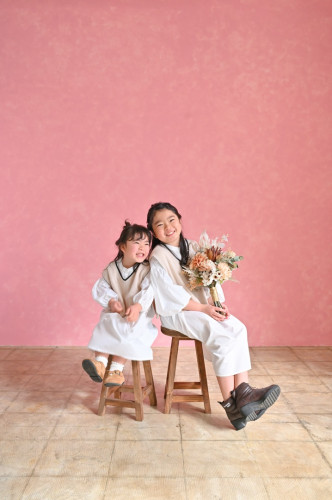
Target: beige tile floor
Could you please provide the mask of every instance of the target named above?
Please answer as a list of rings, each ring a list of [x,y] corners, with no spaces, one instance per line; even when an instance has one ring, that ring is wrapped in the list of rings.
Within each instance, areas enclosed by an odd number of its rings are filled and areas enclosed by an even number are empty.
[[[248,423],[244,431],[234,432],[217,400],[221,399],[211,365],[207,362],[207,368],[212,415],[204,414],[201,403],[174,404],[171,415],[163,415],[163,395],[169,348],[154,348],[153,370],[159,406],[154,408],[144,404],[144,422],[137,422],[131,409],[107,408],[105,416],[96,416],[101,386],[92,382],[81,367],[81,360],[89,354],[87,348],[0,348],[0,499],[80,500],[164,499],[210,500],[271,499],[275,500],[332,499],[332,348],[288,347],[251,348],[252,363],[251,384],[257,386],[279,383],[283,392],[276,404],[258,421]],[[176,378],[188,380],[198,379],[193,347],[181,347]],[[127,381],[131,379],[130,363],[125,368]]]

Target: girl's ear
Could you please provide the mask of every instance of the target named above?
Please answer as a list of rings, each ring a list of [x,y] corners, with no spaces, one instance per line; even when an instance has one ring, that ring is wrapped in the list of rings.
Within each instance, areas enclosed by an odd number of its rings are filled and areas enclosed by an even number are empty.
[[[123,244],[119,245],[119,249],[123,254],[126,247],[126,244]]]

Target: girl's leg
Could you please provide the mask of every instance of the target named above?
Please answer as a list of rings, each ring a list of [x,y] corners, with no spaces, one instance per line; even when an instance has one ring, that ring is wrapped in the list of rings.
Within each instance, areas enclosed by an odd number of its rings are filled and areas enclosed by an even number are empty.
[[[122,372],[127,359],[120,356],[114,355],[112,355],[112,359],[110,367],[110,371],[118,370],[118,371]],[[95,357],[97,361],[101,361],[104,365],[106,369],[107,366],[108,358],[109,354],[99,352],[95,352]]]
[[[126,363],[127,359],[119,356],[113,355],[112,358],[112,363],[113,361],[119,363],[120,363],[124,365]],[[108,359],[109,354],[108,353],[96,352],[95,351],[95,355],[96,359],[98,356]]]
[[[235,386],[235,376],[231,375],[233,376],[229,376],[223,377],[217,376],[217,380],[223,397],[224,402],[225,401],[231,396],[231,392],[234,390]]]
[[[112,362],[116,362],[124,365],[126,362],[128,360],[122,357],[113,355],[112,358]]]
[[[105,366],[106,368],[108,359],[109,354],[100,352],[95,351],[95,358],[103,363]]]
[[[218,377],[217,375],[217,379],[224,401],[225,401],[231,396],[231,392],[243,382],[248,382],[248,373],[247,371],[235,375],[224,377]]]
[[[99,352],[95,352],[95,359],[84,359],[82,362],[82,367],[94,382],[102,382],[104,376],[108,361],[108,354]]]
[[[119,371],[121,375],[119,375],[121,379],[122,381],[123,376],[122,371],[123,373],[124,366],[127,360],[127,359],[120,356],[114,355],[112,355],[112,359],[110,367],[110,372],[116,372],[119,374]],[[111,374],[111,378],[118,378],[118,376],[114,373],[115,374]]]
[[[234,384],[236,389],[242,382],[248,383],[249,379],[248,377],[248,373],[246,370],[245,372],[239,373],[234,376],[235,382]]]
[[[231,375],[233,376],[221,377],[217,376],[217,380],[223,397],[223,401],[219,402],[226,412],[228,418],[236,430],[239,430],[244,428],[246,424],[246,419],[238,410],[235,402],[230,393],[236,388],[236,383],[237,375]]]
[[[124,366],[127,360],[128,359],[116,355],[112,355],[112,359],[108,375],[106,377],[104,380],[104,385],[108,387],[121,386],[125,381],[123,373]]]

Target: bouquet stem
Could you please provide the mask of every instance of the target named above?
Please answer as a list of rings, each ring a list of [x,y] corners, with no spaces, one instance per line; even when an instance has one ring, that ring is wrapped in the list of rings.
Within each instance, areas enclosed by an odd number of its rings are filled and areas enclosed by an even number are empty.
[[[223,309],[223,307],[219,300],[219,298],[217,290],[215,286],[210,286],[210,294],[212,299],[215,306]],[[225,313],[224,312],[220,312],[220,314],[225,315]]]

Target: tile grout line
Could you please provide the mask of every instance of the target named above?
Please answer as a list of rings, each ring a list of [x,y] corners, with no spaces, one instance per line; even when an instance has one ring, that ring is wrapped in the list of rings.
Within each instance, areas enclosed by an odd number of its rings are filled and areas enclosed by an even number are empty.
[[[331,393],[331,389],[330,388],[324,381],[321,377],[324,377],[324,375],[321,375],[317,376],[317,377],[322,384],[327,388],[327,392],[326,390],[327,393]]]
[[[313,370],[312,369],[309,365],[308,367],[308,362],[312,362],[314,360],[302,360],[302,361],[308,370],[312,373],[314,377],[319,377],[319,375]],[[323,361],[317,361],[320,363],[325,362]]]
[[[33,475],[36,469],[36,468],[40,462],[42,456],[49,443],[57,425],[65,410],[65,408],[62,408],[60,412],[58,414],[53,427],[47,440],[34,467],[31,472],[29,479],[25,488],[26,489],[29,483],[31,478],[35,477],[39,477]],[[74,387],[72,391],[68,391],[68,396],[66,400],[65,405],[67,404],[71,397],[74,391]],[[26,491],[24,490],[23,494]],[[43,415],[47,415],[46,413]]]
[[[180,440],[181,446],[182,460],[183,470],[183,474],[185,489],[185,494],[186,500],[190,500],[188,496],[187,477],[187,475],[185,469],[184,457],[183,442],[182,430],[181,413],[178,409],[179,421]]]
[[[31,473],[28,477],[28,480],[26,484],[22,493],[22,497],[23,497],[28,487],[30,482],[34,477],[38,477],[39,476],[34,476],[34,472],[42,457],[51,439],[52,434],[53,434],[58,421],[62,415],[63,409],[58,415],[55,421],[53,428],[50,433],[50,434],[43,447],[40,453],[38,460],[37,460],[35,465],[31,471]]]
[[[273,498],[269,493],[267,486],[267,480],[269,480],[272,478],[268,477],[262,477],[264,488],[266,492],[268,500],[273,500]]]
[[[279,470],[275,471],[274,469],[266,472],[270,472],[268,476],[262,476],[265,470],[264,464],[256,453],[256,449],[251,447],[249,439],[245,439],[247,451],[251,448],[251,451],[254,457],[256,465],[258,465],[260,472],[260,484],[262,488],[262,494],[266,493],[266,498],[271,499],[273,498],[274,490],[274,486],[269,483],[269,479],[277,481],[288,480],[303,481],[308,479],[308,485],[310,484],[310,480],[325,480],[330,478],[332,464],[331,466],[328,461],[329,453],[329,448],[326,452],[325,448],[320,449],[319,444],[331,442],[331,440],[326,439],[321,441],[315,438],[315,430],[314,426],[310,432],[304,425],[305,418],[301,419],[301,413],[299,413],[289,409],[294,397],[294,394],[301,395],[301,390],[300,389],[285,393],[287,398],[284,396],[283,400],[285,404],[285,412],[290,411],[301,425],[299,427],[306,431],[306,435],[310,434],[307,440],[294,440],[300,445],[311,442],[315,443],[315,447],[311,448],[312,452],[318,452],[317,458],[322,461],[321,464],[321,469],[311,471],[311,469],[306,470],[298,468],[295,470],[296,476],[290,475],[290,471],[286,469],[282,471],[284,475],[275,476],[274,473],[278,474]],[[73,415],[81,412],[76,412],[72,409],[72,413],[68,413],[68,409],[65,407],[59,409],[59,413],[55,417],[54,425],[49,425],[49,437],[42,440],[40,450],[41,448],[40,455],[31,473],[26,475],[8,476],[8,477],[13,478],[18,477],[22,478],[22,493],[23,497],[28,494],[32,487],[32,481],[37,479],[43,478],[40,474],[34,476],[36,470],[40,464],[42,456],[48,456],[44,449],[49,445],[52,438],[54,439],[56,426],[60,424],[60,419],[68,414]],[[115,475],[111,478],[110,474],[114,461],[115,447],[118,441],[118,437],[120,434],[120,426],[121,424],[125,425],[125,422],[120,419],[118,414],[113,416],[118,419],[113,428],[115,432],[113,439],[108,440],[113,442],[108,451],[110,457],[110,461],[108,467],[108,473],[106,467],[105,475],[99,476],[98,477],[103,478],[98,493],[98,498],[106,500],[107,496],[108,486],[112,487],[112,479],[123,477]],[[180,406],[178,403],[176,406],[180,426],[179,431],[181,443],[181,447],[183,470],[181,489],[185,486],[184,496],[187,500],[191,500],[189,499],[192,478],[196,478],[195,469],[194,468],[192,474],[185,474],[184,445],[187,441],[197,441],[197,439],[184,439],[185,429],[183,420],[186,416],[186,411],[180,410]],[[331,390],[321,379],[322,377],[326,376],[326,382],[328,382],[328,373],[324,374],[325,368],[322,374],[313,373],[313,377],[322,384],[324,388],[327,387],[327,391],[323,395],[323,400],[325,405],[324,395],[330,395]],[[65,394],[62,401],[66,400],[67,405],[79,385],[79,381],[74,388],[68,391],[68,396]],[[59,478],[64,477],[69,479],[72,478],[82,479],[82,476],[73,475],[69,476],[63,475],[54,475],[50,474],[44,477],[46,480],[48,477]],[[310,373],[311,369],[307,365],[313,360],[304,360],[300,359],[301,364],[306,368],[308,372],[307,376],[310,377]],[[268,441],[264,439],[252,439],[251,443],[260,442],[265,442],[266,444],[274,442],[278,443],[278,441]],[[320,413],[319,414],[307,412],[308,414],[317,415],[331,415],[327,408],[324,414]],[[223,477],[216,475],[215,477],[220,480],[234,477],[232,476],[227,476]],[[16,401],[18,396],[25,389],[21,389],[10,404],[15,401]],[[7,412],[8,406],[6,406],[3,415],[10,415],[11,412]],[[313,476],[308,476],[303,474],[315,472],[317,473]],[[136,475],[126,476],[135,479],[139,479]],[[39,416],[46,417],[51,413],[47,414],[43,414],[39,413]],[[318,363],[314,364],[316,369],[321,369]],[[28,413],[20,412],[15,413],[22,413],[22,418]],[[157,479],[158,476],[144,476]],[[210,439],[204,440],[214,442],[212,436]],[[282,419],[282,414],[276,415],[276,416]],[[166,363],[166,361],[161,360],[160,364]],[[299,405],[301,408],[301,399],[299,399]],[[133,440],[127,439],[123,441],[137,441]],[[275,422],[268,422],[273,426]],[[90,479],[93,476],[84,476]],[[170,477],[176,478],[180,476],[171,476]],[[278,375],[272,375],[277,379]],[[159,438],[157,441],[165,441]],[[85,437],[80,439],[84,442]],[[234,445],[236,446],[237,441],[234,441]],[[175,440],[179,442],[179,437]],[[288,444],[292,447],[292,442]],[[158,478],[162,479],[163,475]],[[82,426],[82,430],[84,430],[84,426]],[[326,433],[323,437],[327,437]],[[101,440],[99,444],[103,444]],[[273,376],[267,373],[266,375]],[[121,445],[120,440],[118,445]],[[135,475],[135,470],[132,471]],[[23,482],[23,477],[26,481]],[[290,441],[287,439],[286,443]],[[310,444],[308,450],[310,451]],[[221,439],[221,445],[223,440]],[[259,446],[257,449],[261,449]],[[209,479],[213,479],[210,476]],[[231,443],[230,439],[228,442]]]
[[[105,484],[105,486],[102,498],[105,500],[106,491],[109,483],[112,478],[112,477],[110,474],[112,464],[114,455],[115,448],[117,440],[118,431],[120,426],[120,421],[119,416],[120,415],[116,414],[118,418],[117,427],[116,425],[116,430],[114,438],[113,446],[110,458],[110,461],[107,474],[107,478]]]
[[[314,444],[317,450],[325,463],[326,463],[332,473],[332,467],[327,458],[326,458],[324,453],[320,448],[315,440],[314,439]],[[322,441],[325,442],[329,442],[327,441]]]

